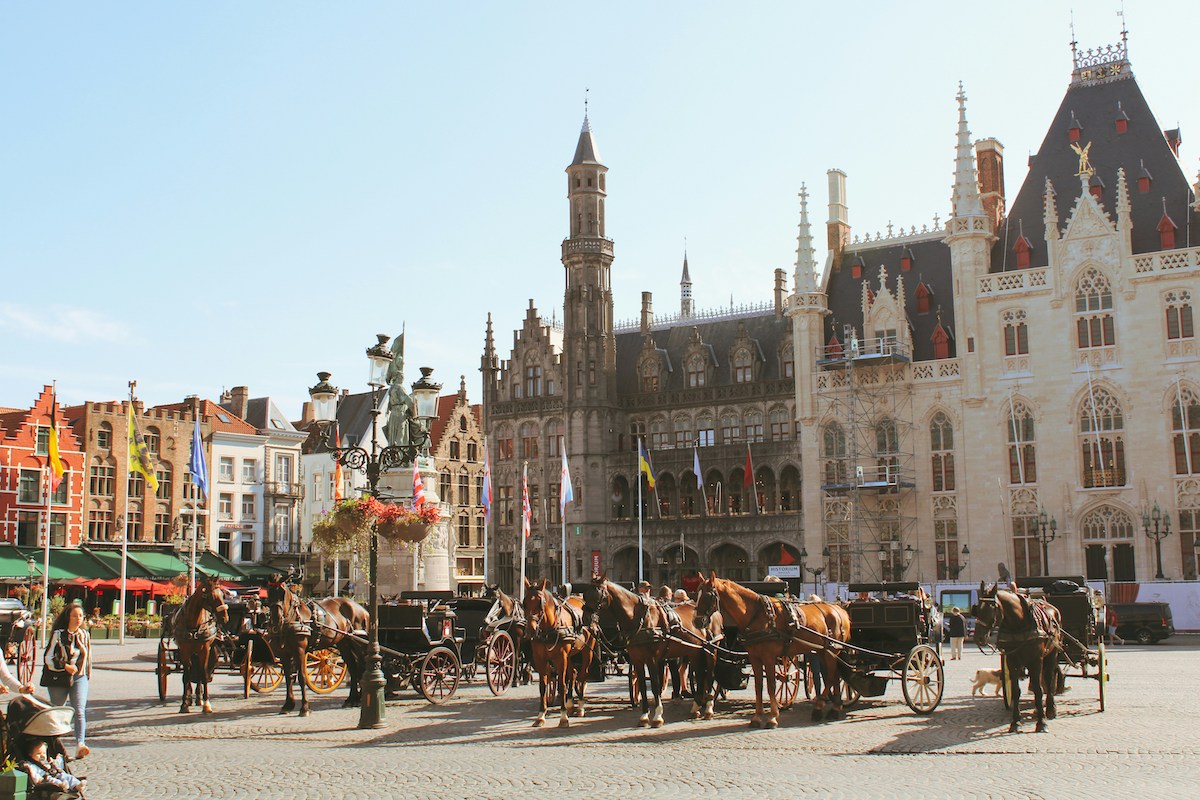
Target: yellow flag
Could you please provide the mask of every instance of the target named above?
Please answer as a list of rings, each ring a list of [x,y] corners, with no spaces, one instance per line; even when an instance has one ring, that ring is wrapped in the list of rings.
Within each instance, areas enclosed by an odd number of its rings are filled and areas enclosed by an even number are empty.
[[[158,482],[149,449],[137,425],[133,411],[133,405],[131,401],[127,406],[129,469],[130,473],[137,472],[142,474],[151,490],[156,492],[158,488]]]
[[[59,452],[56,413],[57,402],[55,396],[52,400],[52,406],[48,446],[48,459],[52,475],[51,482],[51,492],[56,491],[63,478],[65,471]]]

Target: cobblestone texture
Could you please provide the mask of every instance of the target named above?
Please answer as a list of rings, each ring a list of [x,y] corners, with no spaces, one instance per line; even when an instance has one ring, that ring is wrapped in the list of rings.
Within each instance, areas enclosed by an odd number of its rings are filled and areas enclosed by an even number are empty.
[[[947,691],[941,707],[929,718],[911,714],[893,685],[882,699],[863,702],[844,722],[809,723],[807,702],[783,714],[778,731],[748,729],[750,690],[735,692],[713,721],[690,722],[685,704],[668,704],[663,729],[637,729],[635,713],[622,706],[623,678],[593,687],[590,714],[567,729],[531,727],[536,701],[529,686],[495,699],[480,682],[464,687],[453,702],[436,708],[410,694],[387,707],[388,727],[377,731],[356,730],[357,711],[339,708],[346,692],[314,699],[311,718],[278,715],[284,691],[243,700],[236,677],[216,677],[213,716],[178,715],[179,676],[171,677],[172,703],[158,705],[152,666],[133,658],[147,644],[98,646],[90,715],[92,755],[79,766],[92,786],[89,798],[381,798],[514,798],[541,795],[554,798],[767,797],[818,795],[825,797],[884,797],[1045,798],[1083,795],[1189,797],[1200,774],[1195,721],[1200,715],[1200,679],[1195,668],[1200,645],[1179,637],[1164,646],[1112,650],[1107,712],[1099,713],[1095,681],[1072,680],[1048,733],[1009,735],[1001,699],[970,697],[970,680],[976,669],[995,666],[997,659],[976,653],[946,665]]]

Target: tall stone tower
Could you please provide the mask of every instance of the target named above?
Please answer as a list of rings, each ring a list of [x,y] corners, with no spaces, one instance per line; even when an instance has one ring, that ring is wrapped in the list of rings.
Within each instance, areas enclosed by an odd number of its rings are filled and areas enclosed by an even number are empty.
[[[687,255],[685,250],[683,262],[682,275],[680,283],[681,291],[681,300],[680,315],[681,319],[687,319],[692,317],[694,313],[693,296],[693,285],[690,277],[688,265]]]

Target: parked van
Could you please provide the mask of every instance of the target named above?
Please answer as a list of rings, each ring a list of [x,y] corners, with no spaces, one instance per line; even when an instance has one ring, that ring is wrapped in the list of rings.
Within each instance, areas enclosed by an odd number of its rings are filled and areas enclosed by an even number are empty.
[[[1170,605],[1164,602],[1148,602],[1144,603],[1111,604],[1107,607],[1117,616],[1117,636],[1122,639],[1134,640],[1142,644],[1154,644],[1171,636],[1175,633]]]

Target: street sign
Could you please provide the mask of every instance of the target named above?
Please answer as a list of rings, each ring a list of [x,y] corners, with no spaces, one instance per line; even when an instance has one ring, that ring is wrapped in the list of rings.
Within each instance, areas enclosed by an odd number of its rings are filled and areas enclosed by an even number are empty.
[[[574,529],[574,535],[578,536],[582,534],[582,525],[576,525]]]
[[[774,565],[767,568],[768,575],[783,578],[797,578],[801,577],[800,569],[799,565]]]

